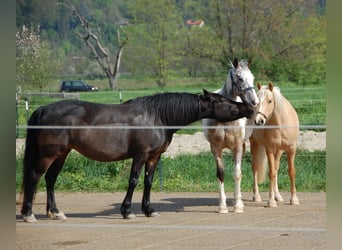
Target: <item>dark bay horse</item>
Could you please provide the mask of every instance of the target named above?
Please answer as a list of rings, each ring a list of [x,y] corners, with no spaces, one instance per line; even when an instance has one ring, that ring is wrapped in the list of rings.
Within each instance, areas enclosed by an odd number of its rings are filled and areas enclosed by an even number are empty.
[[[211,118],[222,122],[234,120],[243,117],[251,117],[255,112],[248,104],[231,101],[220,95],[203,90],[203,95],[184,93],[167,93],[141,97],[128,101],[122,104],[103,104],[74,100],[65,100],[46,105],[35,110],[29,119],[24,157],[23,184],[23,203],[21,211],[25,222],[35,222],[36,218],[32,212],[32,206],[37,184],[44,173],[45,175],[47,198],[47,204],[46,209],[48,217],[64,221],[66,217],[56,206],[54,191],[54,187],[58,174],[62,168],[67,156],[72,149],[91,159],[99,161],[118,161],[133,158],[127,192],[121,207],[121,215],[127,219],[136,217],[131,210],[131,200],[143,166],[145,166],[144,187],[141,210],[148,218],[158,215],[151,206],[150,199],[150,192],[156,165],[162,153],[165,152],[171,142],[174,133],[181,128],[176,126],[185,126],[203,118]]]
[[[245,126],[254,124],[251,119],[242,118],[233,121],[223,122],[213,119],[203,119],[202,124],[205,126],[217,126],[217,128],[211,129],[204,128],[204,132],[206,139],[210,142],[210,147],[216,162],[217,172],[217,177],[219,185],[219,213],[228,213],[226,202],[226,197],[224,185],[224,163],[222,153],[224,148],[229,148],[232,152],[234,160],[234,171],[233,175],[235,184],[234,197],[235,201],[234,208],[234,212],[242,214],[244,206],[241,193],[241,182],[242,178],[241,167],[242,159],[245,147],[245,143],[252,134],[252,129]],[[256,106],[259,101],[254,88],[254,77],[248,66],[248,62],[245,60],[238,61],[236,57],[231,65],[232,67],[228,74],[225,82],[221,89],[215,91],[231,100],[248,103],[252,106]],[[221,126],[227,126],[224,128]]]

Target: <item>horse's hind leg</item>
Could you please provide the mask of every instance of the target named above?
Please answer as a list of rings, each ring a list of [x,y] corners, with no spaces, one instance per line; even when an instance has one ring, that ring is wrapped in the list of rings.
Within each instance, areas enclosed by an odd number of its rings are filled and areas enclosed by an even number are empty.
[[[250,140],[250,148],[252,159],[251,163],[252,167],[253,177],[253,201],[256,202],[261,202],[262,200],[259,190],[259,188],[258,184],[264,181],[264,177],[263,160],[264,155],[262,154],[265,152],[260,152],[261,149],[262,151],[261,144],[258,144],[256,140],[251,135]],[[259,180],[261,181],[259,183],[258,179]],[[262,170],[262,173],[258,173],[261,172]],[[258,170],[260,169],[261,171]]]
[[[66,220],[67,218],[64,214],[63,212],[59,211],[56,205],[55,199],[54,188],[57,177],[59,173],[62,168],[66,158],[67,153],[66,155],[56,159],[52,164],[45,175],[46,186],[47,192],[47,205],[46,209],[47,215],[49,218],[57,220]]]
[[[31,170],[26,179],[25,182],[23,189],[24,193],[23,204],[22,206],[21,213],[23,216],[23,220],[26,222],[36,222],[37,220],[32,212],[32,210],[33,202],[36,191],[36,187],[40,179],[44,172],[39,172],[32,170]]]
[[[24,173],[24,179],[23,188],[24,194],[23,203],[21,211],[21,213],[23,216],[23,220],[26,222],[35,222],[37,221],[33,213],[32,212],[32,207],[34,198],[36,191],[36,187],[41,177],[46,171],[50,165],[52,161],[52,160],[47,158],[43,158],[38,160],[39,159],[31,160],[28,164],[27,169],[27,173]]]

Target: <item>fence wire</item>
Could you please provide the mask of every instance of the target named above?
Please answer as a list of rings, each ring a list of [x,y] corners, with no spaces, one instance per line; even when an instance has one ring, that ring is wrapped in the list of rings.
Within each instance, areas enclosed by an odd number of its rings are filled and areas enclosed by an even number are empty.
[[[301,130],[316,129],[326,129],[326,125],[310,125],[290,126],[268,125],[260,126],[254,125],[238,126],[228,125],[206,126],[198,126],[194,125],[182,126],[137,126],[117,125],[113,125],[83,126],[64,126],[58,125],[54,126],[46,125],[39,125],[35,126],[29,125],[19,125],[16,129],[78,129],[76,130],[83,129],[105,129],[109,130],[120,129],[146,130],[167,129],[171,130],[190,129],[236,129],[242,128],[253,129],[280,129],[278,128],[292,129],[297,128]]]

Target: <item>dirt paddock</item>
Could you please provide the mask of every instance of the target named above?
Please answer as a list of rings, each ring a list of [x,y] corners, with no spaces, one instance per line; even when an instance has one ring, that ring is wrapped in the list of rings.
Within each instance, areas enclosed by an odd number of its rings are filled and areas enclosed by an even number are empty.
[[[36,223],[23,223],[20,213],[21,204],[16,204],[16,249],[152,249],[287,249],[327,249],[326,202],[326,193],[299,193],[298,197],[301,203],[298,207],[289,205],[290,193],[283,193],[284,203],[279,204],[278,208],[266,208],[268,193],[262,193],[263,203],[252,203],[252,193],[243,193],[243,199],[245,206],[244,213],[238,214],[231,212],[227,214],[218,214],[218,192],[202,193],[179,193],[151,192],[151,199],[152,205],[161,215],[155,218],[146,218],[140,211],[142,192],[135,192],[133,199],[133,209],[137,216],[135,220],[123,220],[120,214],[120,206],[125,194],[120,192],[113,193],[56,193],[56,199],[59,207],[69,219],[64,222],[48,220],[45,215],[46,197],[45,193],[37,193],[33,209],[39,222]],[[209,150],[209,144],[205,139],[202,132],[198,132],[193,135],[181,135],[175,134],[174,138],[165,155],[172,157],[180,153],[198,153]],[[297,147],[309,150],[325,150],[326,144],[326,132],[301,131]],[[233,191],[227,191],[227,202],[229,209],[233,211]],[[24,140],[17,140],[17,156],[24,148]]]
[[[175,193],[155,192],[151,194],[151,201],[155,209],[160,212],[160,216],[153,218],[146,218],[140,211],[142,192],[136,192],[133,198],[133,209],[138,218],[131,220],[123,220],[119,211],[125,193],[117,192],[113,193],[57,193],[57,202],[68,218],[65,222],[54,221],[48,220],[45,216],[45,193],[38,193],[34,205],[34,210],[38,223],[23,223],[20,214],[20,203],[16,207],[16,249],[161,249],[327,249],[326,204],[326,193],[298,193],[301,205],[295,206],[289,205],[289,193],[283,193],[285,201],[276,208],[267,208],[267,193],[262,193],[263,202],[255,203],[251,201],[252,193],[242,193],[246,211],[241,214],[230,213],[226,214],[217,213],[218,194],[214,192],[210,193]],[[229,210],[233,210],[233,203],[232,194],[227,193]]]
[[[185,134],[174,134],[173,139],[167,150],[163,155],[173,157],[176,155],[182,153],[186,153],[197,154],[201,152],[210,151],[210,147],[209,143],[205,138],[203,132],[197,132],[193,135]],[[319,150],[326,150],[326,132],[318,132],[307,130],[305,131],[300,131],[300,133],[297,142],[297,147],[301,149],[306,149],[310,151]],[[23,152],[25,139],[16,139],[16,154],[18,155]],[[248,141],[247,143],[247,150],[249,150]]]

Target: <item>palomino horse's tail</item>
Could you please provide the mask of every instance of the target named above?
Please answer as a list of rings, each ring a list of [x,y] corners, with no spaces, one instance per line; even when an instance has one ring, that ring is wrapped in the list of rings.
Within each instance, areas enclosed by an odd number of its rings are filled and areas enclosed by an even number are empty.
[[[25,189],[29,187],[33,183],[28,183],[28,180],[30,180],[30,175],[32,175],[32,168],[37,167],[36,165],[38,160],[39,152],[38,146],[37,137],[39,130],[40,129],[33,129],[28,128],[27,131],[26,138],[24,155],[23,164],[23,178],[21,190],[21,196],[22,198],[24,192],[24,201],[25,199]],[[39,125],[40,118],[42,113],[43,108],[39,108],[33,112],[28,122],[28,126]]]
[[[255,163],[258,169],[257,170],[257,180],[258,184],[262,184],[266,179],[267,165],[268,167],[266,153],[265,147],[261,144],[258,144],[257,151],[255,153],[253,161],[255,161]]]

